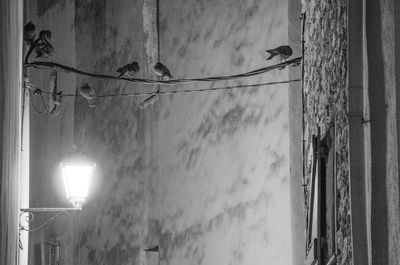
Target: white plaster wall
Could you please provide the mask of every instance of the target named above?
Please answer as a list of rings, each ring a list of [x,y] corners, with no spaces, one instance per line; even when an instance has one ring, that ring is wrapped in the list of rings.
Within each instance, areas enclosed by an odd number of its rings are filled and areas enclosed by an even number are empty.
[[[60,110],[57,115],[51,115],[47,113],[38,113],[44,110],[39,96],[32,96],[30,104],[30,152],[30,207],[73,207],[66,199],[65,192],[58,170],[60,160],[73,149],[74,121],[74,111],[75,99],[70,97],[63,97]],[[36,25],[36,34],[43,30],[50,30],[52,34],[51,43],[55,50],[54,56],[47,60],[61,63],[75,67],[75,29],[74,25],[75,15],[75,0],[45,1],[30,0],[25,2],[27,10],[26,22],[31,21]],[[35,249],[35,244],[40,244],[43,239],[50,240],[59,239],[62,248],[60,255],[61,264],[74,264],[73,234],[79,232],[76,221],[74,229],[74,215],[62,215],[44,229],[31,234],[29,249],[29,264],[37,264],[42,254]],[[50,76],[51,70],[29,68],[30,83],[50,93]],[[58,70],[57,75],[57,89],[65,94],[75,94],[76,76]],[[53,216],[53,213],[39,213],[35,215],[35,220],[31,227],[36,227]],[[46,106],[50,98],[48,94],[43,94]],[[32,53],[30,61],[41,60],[35,58],[36,54]],[[75,234],[75,240],[79,237]]]
[[[184,263],[189,264],[261,264],[268,262],[291,264],[291,248],[288,169],[288,98],[287,85],[253,89],[237,89],[227,92],[200,93],[161,98],[160,102],[159,139],[159,176],[155,196],[155,215],[161,219],[163,233],[170,235],[163,263],[168,264]],[[180,78],[200,76],[226,75],[248,71],[265,65],[265,48],[279,45],[288,42],[287,2],[283,1],[175,1],[161,4],[161,41],[160,59],[170,66],[173,74]],[[287,71],[279,71],[254,78],[231,82],[216,82],[210,85],[193,84],[177,87],[181,90],[208,87],[217,87],[288,79]]]
[[[224,264],[292,264],[289,192],[288,85],[275,85],[256,88],[238,88],[233,90],[160,97],[159,101],[141,110],[137,104],[143,99],[120,97],[98,99],[97,108],[89,108],[85,100],[77,97],[75,113],[75,138],[98,162],[97,177],[82,216],[82,233],[80,237],[80,252],[76,258],[83,264],[143,264],[142,248],[160,244],[160,264],[197,264],[201,265]],[[169,67],[175,78],[185,78],[235,74],[266,66],[264,49],[288,43],[288,24],[287,1],[181,1],[160,1],[160,60]],[[153,25],[143,17],[143,9],[153,14],[155,1],[95,1],[83,0],[75,2],[76,67],[87,71],[114,74],[117,67],[134,60],[138,61],[142,69],[138,77],[153,78],[151,61],[155,58],[155,38],[147,33],[154,32]],[[286,69],[242,80],[162,87],[162,90],[189,89],[230,86],[288,80],[288,73]],[[147,91],[154,88],[119,82],[106,82],[78,76],[77,87],[83,82],[89,82],[99,95],[114,92]]]

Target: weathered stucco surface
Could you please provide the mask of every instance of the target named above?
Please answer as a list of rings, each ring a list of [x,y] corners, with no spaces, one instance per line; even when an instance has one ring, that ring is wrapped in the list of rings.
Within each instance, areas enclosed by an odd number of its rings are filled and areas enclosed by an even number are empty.
[[[37,94],[30,99],[30,186],[30,207],[71,207],[65,199],[65,191],[58,173],[58,164],[63,156],[72,151],[72,147],[74,131],[74,98],[66,97],[62,99],[61,111],[56,115],[43,114],[43,108],[40,98]],[[36,26],[37,32],[41,30],[50,30],[52,34],[51,42],[55,49],[55,53],[51,60],[64,63],[75,67],[75,42],[74,21],[75,5],[73,0],[46,1],[30,0],[25,7],[27,11],[26,21],[32,21]],[[29,253],[29,264],[35,264],[39,263],[41,255],[37,248],[45,237],[48,240],[59,239],[63,252],[61,257],[63,264],[73,264],[73,243],[79,234],[73,235],[74,216],[62,216],[45,229],[30,234]],[[52,92],[49,84],[51,70],[29,68],[29,74],[31,83],[47,92]],[[57,87],[65,94],[75,94],[76,76],[58,71],[57,76]],[[52,217],[54,213],[41,213],[36,215],[31,227],[36,227]],[[44,93],[44,102],[47,103],[50,97]],[[31,60],[37,60],[32,55]],[[29,246],[23,246],[25,250]]]
[[[291,264],[291,224],[289,198],[288,93],[288,84],[253,88],[238,88],[231,90],[162,96],[153,104],[140,109],[139,104],[144,98],[125,97],[97,98],[96,108],[90,108],[84,98],[78,97],[75,103],[75,144],[80,146],[97,160],[97,170],[90,196],[81,217],[82,231],[74,252],[74,264],[154,264],[155,260],[143,253],[143,248],[160,245],[159,264],[278,264]],[[75,5],[76,68],[99,73],[115,73],[116,68],[137,59],[141,67],[138,77],[155,78],[152,68],[158,57],[169,68],[175,78],[184,78],[235,74],[266,66],[264,49],[288,43],[288,26],[287,1],[216,1],[186,1],[182,0],[160,1],[160,48],[157,47],[155,1],[134,1],[76,0]],[[255,77],[236,81],[170,86],[162,86],[161,90],[179,90],[240,85],[288,80],[288,71],[284,69]],[[95,88],[97,94],[148,91],[156,88],[120,81],[108,82],[77,76],[76,89],[85,81]],[[52,5],[43,13],[55,9]]]
[[[306,225],[304,203],[303,199],[298,199],[304,197],[303,174],[303,157],[302,159],[303,131],[300,129],[303,125],[302,82],[292,82],[289,86],[289,152],[290,174],[290,192],[292,239],[292,251],[293,265],[303,265],[305,258],[305,246],[306,239],[304,229]],[[302,5],[301,1],[295,0],[290,0],[288,3],[289,43],[295,54],[302,54],[302,36],[300,15],[302,11]],[[289,75],[290,79],[302,79],[302,67],[292,67],[289,71]]]
[[[290,264],[291,260],[289,203],[288,136],[288,98],[287,85],[274,87],[224,92],[203,93],[163,98],[160,103],[159,138],[159,184],[155,194],[155,211],[161,217],[162,234],[169,237],[161,261],[170,264],[184,263],[189,264],[260,264],[273,261],[277,264]],[[225,75],[247,71],[264,65],[264,48],[287,43],[287,1],[173,1],[173,3],[161,3],[160,59],[172,67],[174,73],[179,77]],[[280,71],[244,81],[258,83],[288,79],[287,72]],[[229,83],[213,83],[214,87],[242,83],[238,81]],[[205,86],[195,84],[178,89],[201,88]]]

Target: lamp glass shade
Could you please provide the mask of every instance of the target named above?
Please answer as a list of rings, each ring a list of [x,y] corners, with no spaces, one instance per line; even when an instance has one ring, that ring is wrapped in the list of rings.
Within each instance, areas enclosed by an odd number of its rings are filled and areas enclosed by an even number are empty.
[[[85,200],[88,194],[89,187],[95,165],[94,163],[62,163],[61,166],[62,175],[66,192],[67,198],[69,200],[74,204],[74,207],[80,207]]]

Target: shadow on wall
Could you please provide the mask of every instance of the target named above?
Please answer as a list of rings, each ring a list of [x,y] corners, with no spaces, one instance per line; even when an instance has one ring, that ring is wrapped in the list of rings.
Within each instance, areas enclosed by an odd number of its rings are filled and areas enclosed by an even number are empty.
[[[50,9],[59,4],[64,5],[65,1],[66,0],[39,0],[41,1],[36,1],[38,2],[37,7],[38,16],[42,16],[43,15]]]

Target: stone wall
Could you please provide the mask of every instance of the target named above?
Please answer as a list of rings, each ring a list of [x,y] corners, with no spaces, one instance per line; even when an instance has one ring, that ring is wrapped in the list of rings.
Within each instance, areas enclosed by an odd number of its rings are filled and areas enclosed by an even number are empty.
[[[309,0],[304,2],[304,9],[306,13],[305,36],[304,75],[306,115],[306,153],[310,147],[312,134],[317,135],[317,127],[321,127],[321,136],[325,134],[333,122],[336,128],[335,132],[337,195],[338,210],[337,215],[337,232],[338,264],[352,264],[351,223],[349,189],[349,165],[348,124],[346,112],[347,108],[347,61],[346,57],[347,43],[347,1],[321,1]]]

